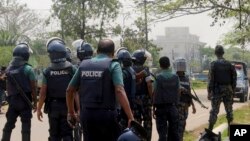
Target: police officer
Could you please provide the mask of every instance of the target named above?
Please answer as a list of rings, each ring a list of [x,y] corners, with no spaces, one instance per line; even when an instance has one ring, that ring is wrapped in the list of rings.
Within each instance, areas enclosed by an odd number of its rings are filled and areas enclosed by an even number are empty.
[[[29,102],[33,100],[33,105],[36,111],[36,79],[34,71],[32,67],[32,66],[27,63],[29,59],[30,53],[30,49],[28,44],[24,43],[20,43],[14,48],[13,53],[13,58],[8,67],[6,71],[7,79],[7,89],[9,106],[8,110],[6,114],[7,121],[3,129],[2,141],[10,141],[11,133],[14,128],[15,128],[15,124],[18,116],[20,116],[22,124],[22,141],[30,141],[31,126],[32,110],[28,103]],[[22,97],[20,92],[17,88],[15,81],[15,80],[21,88],[22,90],[26,95],[23,96],[25,96],[30,100],[28,101],[27,101]]]
[[[148,136],[147,140],[149,141],[151,140],[152,132],[152,101],[151,99],[153,90],[152,85],[152,78],[150,74],[149,69],[148,67],[144,66],[144,64],[147,58],[146,54],[146,50],[141,50],[141,49],[133,52],[132,57],[136,58],[135,59],[133,68],[137,74],[138,73],[139,73],[146,70],[147,73],[148,71],[148,75],[144,76],[143,77],[136,80],[136,91],[135,95],[134,114],[135,120],[142,124],[143,122],[143,127],[144,127],[148,134]]]
[[[114,61],[113,62],[114,48],[114,44],[112,40],[108,39],[99,40],[97,52],[97,56],[91,59],[83,60],[81,63],[79,68],[72,79],[68,87],[67,92],[68,119],[69,123],[70,123],[74,126],[76,121],[76,117],[74,111],[74,94],[79,88],[80,101],[81,109],[80,113],[81,123],[83,127],[84,137],[84,141],[100,141],[98,140],[116,141],[120,133],[119,126],[117,122],[116,99],[118,100],[121,106],[125,112],[128,118],[128,125],[133,118],[133,117],[126,94],[123,87],[122,71],[119,63]]]
[[[77,53],[77,57],[80,61],[81,62],[83,60],[87,59],[91,59],[93,55],[93,47],[88,43],[81,39],[77,39],[79,40],[75,40],[72,44],[73,47],[76,48]]]
[[[217,60],[212,62],[210,65],[209,74],[208,93],[208,97],[209,101],[211,98],[211,104],[212,108],[210,112],[209,123],[209,127],[207,129],[212,130],[217,119],[217,115],[218,115],[221,102],[223,102],[225,107],[226,113],[226,117],[229,125],[233,120],[233,111],[232,107],[233,103],[233,96],[235,89],[237,76],[236,71],[234,67],[230,62],[223,58],[224,50],[222,46],[218,44],[215,48],[215,54],[217,58]]]
[[[72,45],[76,50],[77,54],[77,58],[78,58],[80,62],[77,64],[77,68],[78,68],[80,64],[83,61],[81,60],[91,59],[93,55],[93,50],[92,46],[88,43],[81,39],[79,39],[75,40],[72,44]],[[76,109],[79,116],[80,114],[80,106],[79,95],[80,94],[76,93],[75,98],[76,105],[74,106],[76,106],[75,111]]]
[[[159,140],[157,141],[180,141],[180,139],[178,131],[178,125],[179,125],[178,121],[179,117],[178,112],[177,105],[179,101],[180,93],[179,79],[177,75],[173,74],[171,69],[170,68],[170,62],[168,57],[164,56],[159,59],[159,63],[162,70],[156,77],[156,81],[154,83],[153,107],[153,115],[156,120],[156,125],[157,131],[159,135]]]
[[[117,51],[116,56],[122,67],[123,79],[124,84],[124,88],[128,98],[131,109],[133,110],[134,100],[135,96],[136,84],[136,74],[132,67],[132,57],[129,52],[126,48],[121,48]],[[121,109],[119,113],[120,115],[120,125],[122,126],[122,130],[123,130],[127,127],[128,123],[126,114],[125,114],[124,110]]]
[[[67,117],[66,94],[66,89],[70,81],[76,70],[70,62],[66,61],[66,49],[65,44],[63,40],[59,38],[52,38],[48,40],[46,47],[48,51],[51,63],[49,67],[44,70],[44,75],[42,85],[40,92],[39,105],[38,103],[37,117],[39,121],[43,121],[42,120],[43,115],[41,110],[46,98],[46,109],[44,109],[48,112],[49,124],[49,141],[57,141],[61,140],[66,141],[73,141],[72,129],[67,122]]]
[[[189,79],[187,75],[185,75],[186,69],[186,60],[182,58],[178,59],[176,59],[174,63],[174,68],[178,77],[179,77],[180,82],[181,90],[180,100],[178,104],[179,120],[179,125],[178,127],[180,136],[180,140],[183,141],[183,137],[185,129],[186,123],[186,119],[187,121],[189,111],[189,107],[192,106],[192,113],[196,113],[196,109],[191,96],[190,97],[191,92],[191,88]]]

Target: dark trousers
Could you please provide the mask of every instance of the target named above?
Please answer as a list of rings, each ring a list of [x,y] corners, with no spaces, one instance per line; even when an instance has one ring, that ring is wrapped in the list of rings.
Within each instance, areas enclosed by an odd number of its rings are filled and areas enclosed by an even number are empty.
[[[117,112],[114,110],[94,109],[82,109],[81,112],[81,123],[83,127],[84,141],[117,141],[119,134],[120,136],[121,131],[117,119]]]
[[[156,113],[156,125],[157,131],[159,135],[159,140],[157,141],[180,141],[180,139],[178,131],[178,119],[179,119],[177,107],[174,105],[167,105],[165,106],[164,106],[156,108],[155,115]]]
[[[8,97],[9,106],[8,110],[6,114],[7,121],[3,129],[3,132],[6,134],[11,134],[12,130],[15,128],[15,124],[17,120],[17,118],[19,115],[22,123],[22,132],[21,130],[23,137],[25,134],[26,138],[28,136],[30,136],[31,122],[32,114],[32,110],[28,105],[23,99],[20,95],[14,95]],[[8,140],[7,138],[6,140]]]
[[[67,121],[67,111],[66,102],[64,101],[60,101],[52,100],[49,104],[49,113],[48,111],[49,125],[50,129],[49,130],[50,138],[49,136],[49,141],[62,141],[60,140],[67,141],[73,141],[73,130],[69,125]]]

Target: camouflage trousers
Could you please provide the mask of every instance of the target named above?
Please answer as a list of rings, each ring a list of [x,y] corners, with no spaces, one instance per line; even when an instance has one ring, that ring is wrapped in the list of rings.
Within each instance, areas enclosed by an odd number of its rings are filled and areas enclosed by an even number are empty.
[[[137,97],[135,98],[134,109],[134,116],[135,120],[139,122],[145,129],[147,132],[148,136],[147,141],[151,141],[152,131],[152,110],[151,99],[147,97]]]
[[[232,108],[233,102],[233,92],[231,88],[229,87],[224,87],[226,88],[221,88],[212,95],[211,104],[212,109],[211,109],[210,113],[209,122],[209,129],[212,130],[214,125],[215,124],[217,120],[217,116],[219,112],[221,102],[225,103],[224,104],[225,109],[226,113],[226,117],[228,122],[229,123],[233,121],[233,106]]]
[[[179,119],[178,130],[180,138],[181,141],[183,141],[183,138],[186,125],[186,121],[188,117],[188,110],[189,106],[187,104],[183,103],[182,103],[177,106],[179,115]]]

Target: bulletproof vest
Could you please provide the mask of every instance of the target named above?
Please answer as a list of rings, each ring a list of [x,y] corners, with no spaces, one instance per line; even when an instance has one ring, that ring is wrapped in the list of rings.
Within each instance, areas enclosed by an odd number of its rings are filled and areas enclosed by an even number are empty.
[[[46,77],[47,83],[47,97],[50,98],[66,98],[66,90],[69,83],[74,74],[73,73],[73,66],[69,66],[71,67],[63,68],[65,69],[56,70],[51,67],[48,67],[44,72],[44,76]]]
[[[214,62],[213,73],[214,71],[214,82],[218,84],[226,85],[231,84],[232,79],[231,76],[231,64],[229,62],[225,61],[218,61],[218,60]]]
[[[108,109],[115,109],[116,100],[115,97],[114,87],[111,74],[109,68],[112,62],[112,58],[107,58],[105,59],[97,62],[90,59],[85,60],[84,59],[80,65],[79,69],[81,77],[80,87],[79,92],[80,90],[80,98],[81,108],[87,108]]]
[[[136,83],[136,91],[135,96],[142,96],[149,95],[149,94],[146,81],[145,80],[146,77],[142,78],[142,81]],[[137,73],[138,73],[145,69],[145,67],[143,66],[133,66],[134,71]]]
[[[158,75],[156,79],[157,85],[154,96],[154,104],[156,105],[160,104],[164,104],[177,103],[179,99],[178,88],[179,88],[178,81],[178,76],[174,75],[173,76],[169,78],[165,78],[161,75]]]
[[[190,90],[190,85],[189,78],[186,76],[179,76],[180,84],[181,86],[185,88],[189,93],[191,89]],[[192,100],[192,98],[187,94],[184,93],[186,92],[182,92],[181,96],[180,97],[180,102],[187,103],[187,104],[191,104]]]
[[[130,67],[126,67],[128,68],[123,68],[123,73],[125,77],[123,78],[124,80],[124,88],[126,92],[127,96],[129,100],[133,99],[135,97],[136,83],[136,76],[135,71]]]
[[[12,66],[12,65],[8,67],[6,71],[7,79],[7,86],[8,96],[15,95],[19,94],[20,93],[16,87],[17,87],[13,80],[10,77],[10,75],[13,76],[19,85],[26,94],[30,93],[31,95],[31,87],[29,77],[25,75],[24,70],[25,65],[28,65],[29,64],[24,64],[24,65],[18,66]],[[26,95],[30,98],[32,96],[30,95]]]

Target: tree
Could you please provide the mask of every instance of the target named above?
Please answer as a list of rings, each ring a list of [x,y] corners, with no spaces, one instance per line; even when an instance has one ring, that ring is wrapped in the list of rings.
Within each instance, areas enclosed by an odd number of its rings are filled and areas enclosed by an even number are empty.
[[[40,21],[35,13],[29,9],[27,7],[25,4],[20,4],[15,0],[0,0],[0,44],[1,46],[6,45],[12,46],[16,44],[19,40],[23,41],[24,40],[29,41],[29,40],[28,36],[32,34],[33,34],[34,29],[39,25]]]
[[[108,27],[110,26],[111,21],[117,17],[118,12],[120,5],[119,1],[117,0],[107,0],[103,1],[97,0],[52,0],[54,3],[52,8],[53,10],[53,16],[58,18],[61,22],[61,34],[63,39],[65,35],[70,36],[74,38],[89,39],[97,37],[101,38],[106,36]]]
[[[169,0],[165,1],[161,0],[155,0],[154,4],[151,7],[151,12],[155,13],[155,20],[158,21],[162,21],[171,19],[187,15],[203,13],[204,12],[211,11],[210,16],[215,20],[210,24],[213,25],[217,23],[222,26],[228,19],[232,19],[236,21],[234,30],[227,36],[227,42],[226,43],[242,44],[244,45],[249,42],[249,32],[250,24],[249,26],[250,20],[249,22],[250,8],[250,1],[248,0],[192,0]]]

